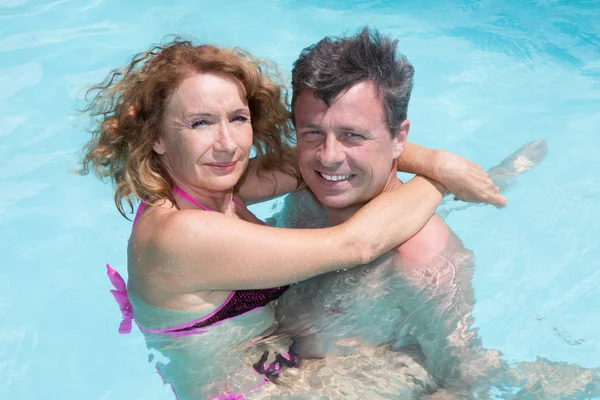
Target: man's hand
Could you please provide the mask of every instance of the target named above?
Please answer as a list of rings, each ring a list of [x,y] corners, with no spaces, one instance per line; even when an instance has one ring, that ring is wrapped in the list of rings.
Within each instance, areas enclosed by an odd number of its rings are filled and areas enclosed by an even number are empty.
[[[435,162],[435,175],[433,178],[439,182],[444,186],[459,200],[476,203],[484,203],[493,205],[497,207],[502,207],[506,205],[507,199],[499,193],[499,189],[484,170],[478,165],[464,158],[442,150],[438,150]]]

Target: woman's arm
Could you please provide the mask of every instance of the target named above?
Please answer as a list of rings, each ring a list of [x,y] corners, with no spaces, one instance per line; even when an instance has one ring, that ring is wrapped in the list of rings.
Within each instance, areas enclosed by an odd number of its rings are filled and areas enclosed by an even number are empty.
[[[434,165],[438,163],[439,155],[439,151],[408,142],[406,142],[403,151],[397,159],[397,170],[400,172],[404,172],[418,174],[428,177],[432,179],[436,174],[436,169]]]
[[[259,159],[256,157],[249,160],[246,178],[243,183],[239,188],[238,194],[243,198],[246,204],[252,204],[268,200],[275,197],[298,190],[298,183],[297,178],[280,171],[263,171],[259,176],[257,167]],[[296,155],[294,146],[292,155]],[[288,170],[295,170],[295,165],[293,167]],[[295,156],[293,162],[297,163]]]
[[[497,189],[487,173],[479,166],[464,158],[442,150],[431,149],[407,142],[403,151],[397,160],[397,171],[412,173],[424,176],[439,182],[443,185],[460,200],[478,203],[485,203],[503,207],[506,203],[506,198],[497,193]],[[260,177],[257,173],[258,158],[254,158],[250,160],[246,179],[239,189],[239,193],[248,205],[267,200],[299,189],[296,178],[279,171],[264,172]]]
[[[501,207],[506,205],[507,199],[498,193],[498,189],[488,175],[479,165],[475,164],[464,158],[442,150],[435,150],[407,142],[403,151],[397,160],[397,170],[426,176],[442,184],[460,200],[478,203],[486,203]]]
[[[348,268],[369,262],[410,238],[428,221],[442,198],[443,189],[440,185],[422,177],[417,177],[395,190],[381,194],[362,208],[345,223],[331,228],[298,230],[261,226],[216,213],[188,210],[169,212],[155,227],[150,246],[145,246],[141,252],[130,242],[130,259],[140,259],[140,265],[155,265],[156,271],[144,271],[148,280],[159,279],[158,285],[165,285],[178,292],[186,293],[202,290],[227,290],[264,288],[275,287],[300,281],[310,277],[339,269]]]

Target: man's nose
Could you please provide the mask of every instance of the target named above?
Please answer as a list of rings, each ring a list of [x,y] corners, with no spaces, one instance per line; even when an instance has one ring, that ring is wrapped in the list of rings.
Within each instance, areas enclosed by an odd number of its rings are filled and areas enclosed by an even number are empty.
[[[343,144],[339,142],[335,136],[327,136],[327,137],[321,148],[318,153],[317,157],[319,162],[324,166],[329,167],[334,166],[341,163],[345,160],[345,155],[344,148]]]

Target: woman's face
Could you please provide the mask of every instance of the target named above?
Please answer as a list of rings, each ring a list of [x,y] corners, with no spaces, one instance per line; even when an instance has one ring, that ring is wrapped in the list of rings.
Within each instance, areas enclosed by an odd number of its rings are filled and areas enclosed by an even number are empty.
[[[252,130],[248,105],[243,86],[233,78],[223,75],[199,73],[191,76],[184,80],[173,94],[167,101],[166,113],[163,123],[163,134],[154,146],[154,151],[160,155],[163,164],[176,184],[183,187],[190,186],[196,189],[217,192],[230,190],[235,186],[246,169],[252,144]]]

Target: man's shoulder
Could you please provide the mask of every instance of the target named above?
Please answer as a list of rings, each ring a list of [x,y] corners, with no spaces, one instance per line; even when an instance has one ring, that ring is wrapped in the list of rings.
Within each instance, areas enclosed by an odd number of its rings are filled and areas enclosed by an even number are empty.
[[[452,233],[449,227],[435,214],[417,234],[401,245],[394,250],[403,262],[408,262],[421,265],[430,261],[438,255],[443,252],[447,245],[449,237]]]

